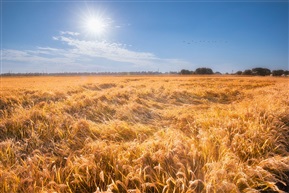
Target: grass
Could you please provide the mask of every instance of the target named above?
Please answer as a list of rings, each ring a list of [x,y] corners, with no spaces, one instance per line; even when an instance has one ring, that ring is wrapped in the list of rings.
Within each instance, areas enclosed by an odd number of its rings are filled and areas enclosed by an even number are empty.
[[[185,192],[209,193],[214,192],[289,192],[289,83],[287,78],[259,77],[216,77],[212,76],[188,77],[140,77],[3,77],[0,101],[0,192],[129,192],[133,193],[144,192],[176,193]]]

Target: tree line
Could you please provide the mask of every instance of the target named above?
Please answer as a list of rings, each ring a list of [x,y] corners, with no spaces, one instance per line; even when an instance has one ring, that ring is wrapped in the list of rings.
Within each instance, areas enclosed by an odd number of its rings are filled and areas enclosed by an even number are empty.
[[[231,73],[233,74],[238,75],[242,75],[261,76],[270,76],[268,75],[275,76],[287,76],[289,75],[289,71],[280,69],[278,70],[271,70],[267,68],[256,67],[258,68],[249,69],[242,71],[238,71],[235,73]],[[194,71],[191,71],[186,69],[182,69],[179,73],[179,74],[184,75],[189,75],[196,74],[200,75],[205,74],[221,74],[220,72],[216,72],[214,73],[212,69],[203,67],[204,68],[198,68]],[[226,74],[228,74],[227,72]]]
[[[181,70],[180,73],[182,75],[199,74],[214,74],[213,70],[211,68],[207,68],[203,67],[205,68],[198,68],[194,71],[192,71],[184,69]]]
[[[164,75],[168,74],[175,75],[173,74],[188,75],[194,75],[192,74],[200,75],[221,74],[220,72],[214,72],[211,68],[201,67],[203,68],[198,68],[193,71],[185,69],[180,70],[182,71],[176,72],[165,72],[165,73],[157,71],[147,71],[125,72],[73,72],[51,73],[14,73],[8,72],[10,73],[4,73],[0,74],[2,76],[78,76],[99,75],[121,75],[119,76],[126,75],[159,75],[164,74]],[[242,75],[261,76],[289,76],[289,71],[280,69],[278,70],[271,70],[267,68],[263,68],[259,67],[257,68],[249,69],[242,71],[237,71],[236,73],[232,73],[232,74],[237,75]],[[228,74],[230,73],[225,73]]]
[[[169,74],[177,74],[177,72],[170,72],[164,73],[157,71],[134,71],[130,72],[65,72],[47,73],[37,73],[39,72],[33,73],[14,73],[8,72],[10,73],[4,73],[0,75],[3,76],[91,76],[97,75],[100,76],[107,76],[112,75],[110,76],[117,75],[121,76],[130,75],[150,75]]]
[[[289,75],[289,71],[287,70],[278,69],[280,70],[272,70],[271,72],[271,70],[267,68],[263,68],[259,67],[257,68],[249,69],[242,71],[238,71],[234,74],[241,75],[247,75],[264,76],[270,76],[268,75],[275,76],[287,76]]]

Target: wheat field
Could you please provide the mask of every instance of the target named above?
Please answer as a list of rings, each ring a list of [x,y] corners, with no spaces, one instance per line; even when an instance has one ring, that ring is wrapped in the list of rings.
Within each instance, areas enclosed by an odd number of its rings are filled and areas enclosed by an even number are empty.
[[[140,76],[130,77],[88,76],[56,77],[42,77],[1,77],[0,116],[0,192],[45,192],[54,193],[79,192],[90,193],[94,192],[167,193],[217,193],[221,192],[230,193],[245,192],[249,193],[266,192],[289,192],[289,78],[259,77],[210,76]]]

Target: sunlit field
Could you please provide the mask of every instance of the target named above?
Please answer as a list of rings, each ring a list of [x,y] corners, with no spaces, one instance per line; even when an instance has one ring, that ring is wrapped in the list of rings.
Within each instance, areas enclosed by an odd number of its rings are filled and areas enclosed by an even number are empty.
[[[168,76],[104,77],[98,76],[78,77],[51,77],[1,77],[0,116],[0,192],[57,192],[61,193],[72,192],[123,192],[138,193],[142,192],[177,193],[194,192],[198,193],[241,192],[289,192],[289,78],[259,77],[210,76]]]

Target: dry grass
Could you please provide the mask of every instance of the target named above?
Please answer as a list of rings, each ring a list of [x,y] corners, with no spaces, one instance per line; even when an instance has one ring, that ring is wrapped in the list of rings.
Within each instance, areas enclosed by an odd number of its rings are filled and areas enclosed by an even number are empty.
[[[144,192],[176,193],[181,192],[209,193],[214,192],[289,192],[289,83],[287,78],[217,77],[211,77],[44,77],[2,78],[2,87],[0,101],[0,192],[129,192],[133,193]]]

